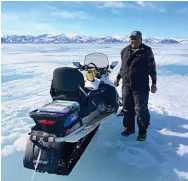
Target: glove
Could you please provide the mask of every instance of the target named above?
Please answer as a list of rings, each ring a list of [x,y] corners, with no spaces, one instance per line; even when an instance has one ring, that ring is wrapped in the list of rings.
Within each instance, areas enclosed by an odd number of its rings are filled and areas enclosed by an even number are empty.
[[[156,84],[152,84],[151,87],[151,92],[154,93],[157,91],[157,87]]]
[[[114,82],[114,86],[117,87],[119,86],[120,79],[118,79],[116,78]]]

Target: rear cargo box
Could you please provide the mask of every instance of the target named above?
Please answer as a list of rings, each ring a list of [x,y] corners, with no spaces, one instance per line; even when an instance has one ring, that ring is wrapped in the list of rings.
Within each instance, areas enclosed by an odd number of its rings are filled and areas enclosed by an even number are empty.
[[[36,125],[32,127],[32,131],[45,131],[45,132],[54,134],[57,136],[64,136],[68,134],[73,131],[72,127],[79,128],[82,124],[80,117],[80,106],[78,102],[71,101],[67,101],[57,100],[40,107],[32,112],[30,112],[30,117],[35,121]]]

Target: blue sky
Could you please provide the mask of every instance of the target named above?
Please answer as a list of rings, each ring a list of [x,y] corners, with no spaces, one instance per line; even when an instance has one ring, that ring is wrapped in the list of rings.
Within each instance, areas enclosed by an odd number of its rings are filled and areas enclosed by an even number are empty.
[[[8,2],[8,1],[1,2],[2,23],[1,34],[5,35],[10,34],[14,34],[18,35],[23,34],[37,35],[46,33],[51,34],[84,35],[89,36],[122,36],[129,35],[132,30],[141,30],[144,36],[174,38],[188,38],[188,2],[166,2],[160,1],[156,2],[152,1],[151,2],[135,1],[133,2],[129,1],[125,2],[115,1],[117,2],[110,1],[98,2],[100,1],[91,2],[77,1],[73,2],[59,1],[54,2],[52,1],[17,1]]]

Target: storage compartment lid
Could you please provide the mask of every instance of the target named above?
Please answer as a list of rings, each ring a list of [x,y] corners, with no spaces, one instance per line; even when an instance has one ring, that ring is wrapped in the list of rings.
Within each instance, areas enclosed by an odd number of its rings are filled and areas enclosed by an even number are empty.
[[[71,101],[58,100],[54,101],[43,106],[39,108],[38,109],[39,112],[47,112],[62,113],[68,113],[73,110],[78,110],[78,111],[80,110],[80,106],[78,102],[72,101]]]

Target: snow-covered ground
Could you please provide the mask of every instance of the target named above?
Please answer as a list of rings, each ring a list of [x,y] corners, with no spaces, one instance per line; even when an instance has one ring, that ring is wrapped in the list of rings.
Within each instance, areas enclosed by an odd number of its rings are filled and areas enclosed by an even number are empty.
[[[148,137],[146,142],[136,142],[136,134],[126,138],[121,136],[122,126],[122,118],[113,117],[103,122],[87,149],[70,175],[66,177],[54,175],[36,173],[33,181],[49,181],[53,180],[80,181],[101,181],[105,180],[112,181],[122,181],[126,180],[131,181],[167,181],[188,180],[188,77],[188,45],[152,45],[157,65],[158,77],[158,90],[156,94],[150,94],[149,106],[151,115],[151,125],[148,131]],[[2,181],[9,181],[15,180],[24,181],[31,180],[33,171],[24,168],[22,164],[27,133],[34,122],[29,118],[28,113],[35,108],[51,100],[49,90],[53,71],[56,67],[63,66],[72,66],[72,61],[78,61],[83,62],[85,55],[92,52],[101,52],[107,54],[110,62],[120,60],[120,51],[125,45],[121,44],[117,45],[94,44],[82,45],[75,44],[69,45],[28,45],[2,44],[2,73],[1,77],[2,81],[1,129]],[[119,63],[110,77],[114,79],[120,66]],[[117,88],[121,95],[121,86]]]

